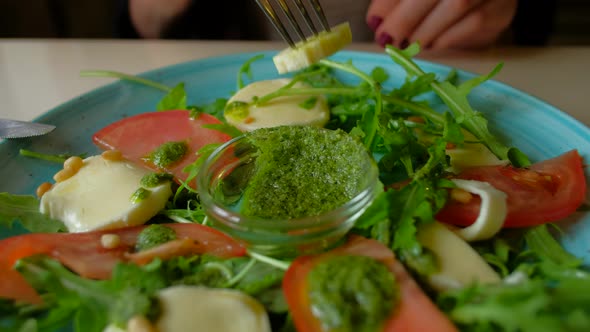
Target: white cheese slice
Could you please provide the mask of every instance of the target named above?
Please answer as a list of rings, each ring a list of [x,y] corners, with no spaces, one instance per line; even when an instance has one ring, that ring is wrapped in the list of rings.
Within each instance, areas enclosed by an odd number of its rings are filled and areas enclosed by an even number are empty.
[[[502,279],[471,246],[452,231],[443,225],[437,222],[421,225],[418,230],[417,237],[420,243],[431,251],[436,257],[439,269],[437,273],[433,274],[428,277],[428,283],[436,290],[443,291],[466,286],[473,282],[486,283],[499,283]]]
[[[316,36],[311,37],[305,41],[297,43],[294,47],[287,48],[272,58],[278,73],[281,74],[305,68],[338,51],[348,44],[352,41],[352,34],[349,23],[345,22],[335,26],[331,27],[331,31],[325,31],[320,33]]]
[[[449,156],[451,167],[447,170],[454,173],[459,173],[463,170],[470,167],[507,165],[510,162],[506,160],[501,160],[495,155],[482,143],[465,143],[460,147],[455,147],[446,150],[446,154]],[[477,138],[468,132],[467,131],[463,131],[464,136],[466,141],[477,141]]]
[[[84,164],[76,174],[67,180],[57,183],[41,197],[40,211],[55,219],[62,220],[70,232],[82,232],[103,229],[112,229],[143,224],[165,207],[166,202],[172,193],[169,181],[154,188],[146,188],[149,192],[146,198],[134,203],[130,197],[140,188],[140,181],[142,177],[151,172],[126,161],[112,161],[106,160],[100,156],[92,156],[84,160]]]
[[[480,211],[478,216],[474,223],[468,227],[457,229],[456,233],[464,239],[468,241],[476,241],[488,239],[494,236],[503,226],[507,213],[507,195],[486,182],[472,180],[452,179],[459,189],[460,188],[466,191],[480,196],[481,200]]]
[[[283,125],[308,125],[321,127],[329,121],[330,112],[325,99],[323,96],[318,96],[314,105],[309,109],[300,106],[312,97],[305,95],[300,96],[287,96],[279,97],[263,104],[246,106],[245,113],[226,111],[224,115],[228,123],[236,127],[242,131],[250,131],[261,128],[272,127]],[[241,89],[228,101],[228,105],[237,102],[251,103],[254,97],[261,97],[277,90],[290,83],[291,79],[276,79],[253,82]],[[303,88],[308,85],[297,83],[293,88]]]
[[[219,332],[270,332],[270,324],[264,307],[257,301],[251,297],[241,292],[227,289],[215,289],[192,286],[174,286],[160,291],[157,296],[161,305],[161,315],[155,323],[158,332],[177,332],[196,331]]]

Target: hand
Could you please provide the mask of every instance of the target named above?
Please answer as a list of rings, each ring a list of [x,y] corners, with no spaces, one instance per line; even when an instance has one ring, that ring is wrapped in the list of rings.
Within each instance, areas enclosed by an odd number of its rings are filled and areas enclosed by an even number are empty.
[[[406,47],[417,40],[424,49],[469,48],[485,47],[493,44],[498,38],[509,26],[513,19],[516,12],[517,0],[372,0],[367,13],[367,23],[375,33],[375,40],[382,46],[389,44],[402,48]]]
[[[129,9],[131,21],[140,36],[144,38],[160,38],[162,33],[174,19],[183,13],[189,6],[192,0],[129,0]]]

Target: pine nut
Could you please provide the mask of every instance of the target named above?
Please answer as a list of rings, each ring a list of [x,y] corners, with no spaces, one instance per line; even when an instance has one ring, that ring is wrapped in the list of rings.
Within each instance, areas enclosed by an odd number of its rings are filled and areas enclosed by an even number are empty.
[[[52,184],[48,182],[45,182],[38,186],[38,187],[36,190],[36,194],[38,198],[40,198],[48,191],[52,188]]]
[[[127,323],[127,331],[130,332],[154,332],[156,331],[152,324],[151,323],[146,317],[141,315],[139,315],[132,317]]]
[[[458,188],[452,188],[451,191],[450,195],[452,199],[461,203],[466,204],[470,202],[473,198],[472,194],[462,189]]]
[[[53,178],[57,183],[64,181],[76,174],[76,171],[70,168],[65,168],[61,170],[54,175]]]
[[[69,168],[77,172],[83,165],[84,164],[82,158],[81,158],[77,156],[73,156],[69,158],[64,162],[64,169],[67,168]]]
[[[119,161],[123,159],[121,151],[117,150],[105,150],[101,155],[103,159],[110,161]]]

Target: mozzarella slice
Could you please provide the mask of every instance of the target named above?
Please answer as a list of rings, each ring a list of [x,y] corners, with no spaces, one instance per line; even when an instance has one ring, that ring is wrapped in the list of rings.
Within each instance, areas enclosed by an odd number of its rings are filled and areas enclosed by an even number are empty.
[[[224,115],[228,123],[243,131],[250,131],[261,128],[272,127],[283,125],[308,125],[321,127],[327,123],[329,119],[330,112],[325,99],[323,96],[312,97],[304,95],[302,96],[286,96],[277,98],[261,105],[244,105],[243,108],[226,108]],[[290,83],[291,79],[277,79],[273,80],[258,81],[251,83],[240,90],[229,100],[227,105],[236,105],[232,103],[250,103],[254,98],[263,96],[272,93]],[[300,106],[311,98],[318,98],[310,109]],[[298,82],[293,88],[303,88],[308,86]]]
[[[140,179],[150,172],[124,160],[118,161],[112,161],[106,160],[100,156],[92,156],[84,160],[84,164],[76,174],[68,179],[57,183],[47,192],[42,197],[40,207],[41,212],[63,222],[70,232],[82,232],[103,229],[112,229],[143,224],[163,209],[168,199],[172,193],[169,181],[154,188],[145,188],[148,192],[147,197],[134,203],[130,197],[140,188]]]
[[[279,75],[281,74],[305,68],[318,61],[336,52],[348,44],[352,41],[352,34],[349,23],[345,22],[331,28],[331,31],[322,32],[314,36],[303,42],[299,42],[293,47],[287,48],[272,58]]]
[[[196,331],[219,332],[270,332],[270,324],[264,307],[257,301],[251,297],[241,292],[227,289],[214,289],[192,286],[174,286],[163,290],[158,293],[158,298],[160,302],[162,312],[155,324],[159,332],[175,332]]]
[[[501,160],[495,155],[482,143],[465,143],[463,146],[451,148],[446,150],[446,154],[449,156],[451,168],[447,170],[454,173],[459,173],[463,170],[470,167],[507,165],[510,162],[506,160]],[[478,139],[467,131],[463,131],[464,136],[467,141],[475,141]]]
[[[451,180],[460,188],[471,193],[479,195],[481,199],[480,212],[475,222],[471,225],[465,228],[457,229],[456,233],[464,239],[468,241],[475,241],[489,239],[502,229],[507,213],[507,195],[503,192],[498,190],[488,183],[479,181],[458,179]]]
[[[443,225],[437,222],[421,225],[416,236],[422,245],[430,250],[436,257],[439,269],[438,272],[428,277],[429,284],[437,291],[443,291],[466,286],[473,282],[485,283],[499,283],[502,279],[471,246],[453,232]]]

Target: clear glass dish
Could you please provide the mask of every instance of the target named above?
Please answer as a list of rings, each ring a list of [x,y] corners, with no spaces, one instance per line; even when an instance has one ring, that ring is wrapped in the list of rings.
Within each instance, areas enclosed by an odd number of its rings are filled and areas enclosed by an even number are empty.
[[[213,152],[204,163],[197,178],[197,185],[202,205],[211,225],[245,244],[250,250],[269,256],[291,257],[325,250],[336,245],[353,226],[355,222],[371,204],[381,187],[378,177],[378,169],[373,159],[368,152],[362,167],[364,176],[359,191],[345,204],[337,208],[318,215],[292,219],[272,219],[242,215],[239,210],[242,190],[247,186],[254,169],[254,163],[258,151],[248,143],[246,136],[241,136],[226,143]]]

